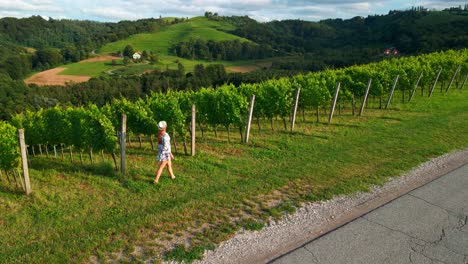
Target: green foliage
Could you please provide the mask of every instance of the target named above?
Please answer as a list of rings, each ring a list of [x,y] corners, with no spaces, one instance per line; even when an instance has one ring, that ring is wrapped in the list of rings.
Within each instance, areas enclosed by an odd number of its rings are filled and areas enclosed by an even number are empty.
[[[0,169],[8,171],[13,169],[19,166],[20,162],[20,154],[19,149],[18,138],[15,127],[3,121],[0,121]]]
[[[25,131],[25,140],[27,145],[36,145],[43,144],[47,142],[44,136],[46,134],[43,116],[43,111],[41,110],[36,112],[28,111],[17,115],[12,118],[12,124],[18,128],[23,128]]]
[[[69,108],[65,111],[71,125],[71,132],[65,143],[73,146],[81,150],[96,150],[94,151],[105,150],[108,152],[112,152],[116,146],[117,138],[111,121],[94,105],[90,105],[85,108]]]
[[[115,147],[117,139],[111,121],[94,105],[90,105],[85,108],[71,108],[63,109],[59,107],[50,108],[45,110],[40,110],[36,112],[26,111],[25,113],[19,114],[13,117],[12,122],[17,128],[24,128],[25,134],[26,144],[31,146],[36,145],[55,145],[64,144],[75,147],[81,150],[105,150],[109,152],[113,151]]]
[[[179,245],[174,249],[165,254],[165,259],[168,260],[174,260],[180,262],[184,262],[191,263],[196,260],[201,260],[203,256],[205,249],[204,247],[196,247],[188,249],[183,245]]]
[[[385,15],[377,15],[364,17],[355,17],[347,20],[339,19],[328,19],[317,22],[294,20],[273,21],[266,23],[261,23],[247,17],[223,17],[222,20],[227,21],[237,26],[234,34],[257,43],[268,43],[273,49],[286,52],[305,53],[315,60],[324,62],[328,65],[333,65],[338,67],[351,65],[358,61],[360,63],[369,62],[383,56],[384,49],[394,47],[404,54],[417,54],[450,49],[464,48],[468,42],[467,19],[468,11],[453,12],[443,11],[410,10],[406,11],[392,11]],[[344,60],[332,53],[337,53],[344,56],[351,56]]]
[[[248,102],[246,97],[241,96],[235,88],[236,87],[230,86],[224,86],[219,88],[215,90],[215,100],[216,104],[211,106],[211,111],[216,113],[216,118],[215,116],[216,123],[224,126],[228,128],[232,125],[239,125],[243,124],[243,117],[247,113],[248,107]]]
[[[125,56],[123,59],[124,66],[125,65],[127,65],[131,63],[132,62],[131,57]]]
[[[273,56],[275,53],[270,46],[263,44],[259,45],[246,41],[241,43],[238,39],[229,41],[225,40],[221,41],[206,40],[197,38],[195,39],[191,39],[186,42],[182,42],[177,44],[172,47],[172,52],[176,55],[180,57],[195,60],[193,59],[201,60],[199,59],[208,60],[225,60],[229,61],[253,59],[261,59]]]
[[[167,93],[166,95],[153,93],[147,100],[148,106],[152,113],[152,117],[155,122],[158,122],[163,120],[168,123],[168,130],[173,132],[177,132],[181,136],[185,135],[184,131],[184,127],[187,113],[182,112],[180,105],[178,96],[173,93]]]
[[[247,230],[256,231],[263,229],[265,227],[265,223],[253,220],[248,220],[241,223],[239,224],[243,225],[241,226]]]
[[[263,110],[263,112],[267,118],[271,119],[276,116],[281,116],[279,117],[285,118],[289,115],[292,105],[293,92],[291,83],[289,79],[284,78],[277,80],[271,80],[261,83],[259,89],[259,104]]]
[[[84,150],[87,147],[84,139],[86,131],[85,125],[86,121],[85,110],[82,108],[70,108],[65,109],[66,114],[71,126],[71,133],[69,134],[68,143],[73,146],[80,150]]]
[[[124,61],[126,57],[122,60],[97,61],[85,62],[81,62],[68,64],[64,67],[65,69],[58,74],[61,75],[65,75],[84,76],[97,77],[103,75],[108,75],[107,72],[122,68],[125,63]],[[129,62],[131,60],[127,58]]]
[[[300,101],[299,103],[300,107],[305,109],[311,107],[315,109],[322,106],[327,105],[331,98],[331,95],[329,91],[326,86],[326,80],[320,79],[320,77],[313,74],[306,75],[298,75],[293,78],[294,86],[301,89],[300,96]]]
[[[84,126],[85,130],[83,139],[85,143],[89,149],[97,151],[104,150],[108,152],[113,152],[116,146],[117,139],[112,123],[100,110],[97,106],[93,105],[89,105],[84,112],[84,116],[86,121]]]
[[[55,106],[57,107],[47,109],[42,112],[42,114],[44,125],[44,131],[48,132],[43,134],[43,141],[47,144],[54,145],[58,145],[62,143],[69,143],[68,138],[71,132],[71,125],[70,120],[67,119],[66,112],[62,110],[59,106]]]
[[[59,50],[55,48],[47,48],[49,49],[44,49],[36,51],[36,57],[35,64],[38,64],[47,65],[50,67],[54,67],[62,63],[63,59],[63,58]]]
[[[124,98],[120,99],[114,99],[111,105],[106,105],[103,109],[107,116],[111,120],[114,127],[114,131],[119,131],[121,128],[121,118],[122,114],[127,114],[127,121],[128,131],[133,133],[138,134],[152,135],[157,134],[157,122],[153,119],[153,115],[149,107],[144,100],[140,99],[133,103]]]
[[[178,23],[179,20],[168,21],[163,19],[145,19],[134,21],[122,21],[118,23],[103,23],[91,21],[82,21],[65,19],[61,20],[50,19],[46,20],[39,16],[32,16],[32,17],[19,19],[7,17],[0,19],[0,35],[2,36],[0,42],[0,70],[6,73],[13,79],[22,79],[29,73],[34,70],[45,70],[60,64],[75,62],[88,58],[93,51],[104,44],[126,38],[131,35],[144,32],[149,32],[161,26],[168,24]],[[34,47],[36,50],[30,48],[26,49],[23,47]]]
[[[130,45],[126,45],[125,48],[124,48],[122,53],[124,57],[132,58],[132,57],[135,52],[134,48]]]
[[[122,40],[107,44],[98,50],[101,53],[113,53],[120,50],[123,50],[126,45],[130,45],[134,47],[135,50],[142,50],[155,51],[159,54],[164,55],[169,55],[173,43],[178,43],[192,39],[199,38],[206,40],[213,40],[217,41],[238,39],[242,41],[247,41],[246,39],[224,32],[235,28],[230,23],[221,21],[211,21],[203,17],[195,17],[188,20],[181,21],[180,23],[169,25],[161,28],[150,33],[146,33],[136,34]]]

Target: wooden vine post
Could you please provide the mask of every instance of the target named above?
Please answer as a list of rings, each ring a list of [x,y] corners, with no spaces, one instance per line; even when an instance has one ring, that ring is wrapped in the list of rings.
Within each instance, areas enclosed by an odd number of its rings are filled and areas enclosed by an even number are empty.
[[[368,82],[364,97],[359,113],[359,117],[360,115],[361,117],[364,110],[365,106],[367,102],[368,96],[370,89],[372,81],[372,79],[369,79]]]
[[[196,109],[195,105],[192,105],[191,112],[192,116],[191,123],[191,156],[194,156],[195,154],[196,134],[195,129],[196,131]]]
[[[447,87],[445,92],[448,92],[452,85],[461,67],[461,65],[459,65],[454,73],[448,86],[449,87]]]
[[[245,138],[244,142],[248,144],[250,132],[252,119],[253,114],[253,110],[255,101],[255,96],[254,93],[251,97],[249,108],[249,110],[247,124],[245,136]]]
[[[300,93],[300,88],[296,89],[295,100],[292,113],[291,122],[291,132],[293,131],[295,124],[296,117],[298,105]]]
[[[390,92],[389,97],[386,103],[385,108],[386,109],[388,109],[388,107],[390,104],[396,87],[398,82],[399,76],[398,74],[397,74],[394,80],[392,88]]]
[[[335,93],[332,103],[331,109],[328,121],[328,124],[330,124],[332,120],[333,116],[337,101],[339,92],[340,90],[341,83],[339,82],[338,82]]]
[[[29,171],[28,166],[28,162],[27,157],[25,140],[24,135],[24,130],[22,129],[18,129],[18,137],[20,149],[22,163],[22,167],[24,179],[24,183],[26,194],[28,195],[32,192],[30,184]]]
[[[435,80],[432,86],[428,96],[429,98],[431,97],[433,92],[435,88],[439,78],[442,71],[442,68],[440,68],[438,72]]]
[[[410,97],[408,101],[408,102],[412,102],[411,101],[419,85],[421,79],[423,75],[423,72],[421,72],[413,89],[410,95]]]
[[[124,174],[126,173],[126,130],[126,126],[127,118],[126,114],[122,114],[122,118],[120,139],[121,157],[121,173]]]
[[[468,74],[466,74],[465,78],[462,84],[459,89],[460,90],[462,90],[464,87],[468,78]]]

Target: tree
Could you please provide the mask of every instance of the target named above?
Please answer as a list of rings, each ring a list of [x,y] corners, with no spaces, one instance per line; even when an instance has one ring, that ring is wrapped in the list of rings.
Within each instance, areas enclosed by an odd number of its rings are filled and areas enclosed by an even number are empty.
[[[63,58],[59,50],[54,48],[48,48],[46,49],[39,50],[36,52],[36,56],[33,60],[33,66],[35,66],[39,64],[39,63],[45,66],[45,65],[49,65],[49,67],[53,67],[62,63],[63,62]]]
[[[123,56],[125,57],[132,58],[133,54],[135,53],[134,48],[130,45],[126,45],[123,51]]]
[[[151,51],[148,59],[152,62],[155,63],[159,62],[158,61],[158,56],[156,52],[152,51]]]
[[[124,66],[125,65],[127,65],[131,63],[132,61],[133,60],[129,57],[125,56],[123,59]]]
[[[143,50],[142,55],[142,60],[146,60],[150,58],[150,54],[147,50]]]
[[[178,62],[177,65],[178,63],[178,73],[180,77],[184,76],[185,74],[185,69],[182,63]]]

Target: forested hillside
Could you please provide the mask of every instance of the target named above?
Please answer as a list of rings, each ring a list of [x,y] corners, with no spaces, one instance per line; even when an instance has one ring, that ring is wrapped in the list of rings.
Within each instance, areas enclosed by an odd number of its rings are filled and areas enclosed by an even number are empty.
[[[134,21],[123,21],[116,23],[105,23],[90,21],[45,19],[39,16],[19,19],[15,18],[0,18],[0,73],[6,73],[13,79],[21,79],[33,70],[44,70],[61,64],[79,61],[88,58],[91,52],[105,44],[129,37],[131,35],[143,32],[151,32],[167,24],[178,23],[179,19],[172,20],[160,19],[145,19]],[[27,51],[24,47],[33,48]]]
[[[304,59],[294,59],[291,64],[282,64],[280,68],[303,68],[312,70],[320,66],[336,66],[340,67],[358,63],[364,63],[381,59],[385,48],[395,48],[404,55],[412,55],[450,49],[457,49],[465,47],[468,42],[468,10],[456,8],[442,11],[431,11],[420,7],[405,11],[392,11],[385,15],[368,16],[367,18],[357,17],[348,20],[336,19],[329,19],[318,22],[312,22],[297,20],[274,21],[267,23],[260,23],[247,17],[224,17],[212,18],[227,20],[236,25],[236,30],[232,33],[251,40],[257,43],[268,43],[273,49],[294,54],[300,54]]]
[[[56,105],[57,103],[78,105],[92,102],[101,105],[110,102],[115,97],[126,97],[132,99],[143,97],[153,91],[162,92],[169,90],[197,90],[201,87],[217,86],[226,83],[240,84],[259,82],[267,79],[288,76],[302,71],[306,72],[372,62],[403,55],[409,55],[443,50],[464,48],[468,42],[468,10],[456,8],[442,11],[428,11],[422,7],[406,11],[392,11],[387,15],[370,16],[366,18],[358,17],[346,20],[330,19],[318,22],[295,20],[276,21],[261,23],[247,17],[225,17],[206,13],[204,18],[180,19],[147,19],[114,23],[104,23],[89,21],[43,19],[38,16],[23,19],[9,18],[0,19],[0,97],[1,104],[0,119],[8,119],[13,114],[24,110]],[[178,70],[158,70],[138,76],[102,76],[81,84],[69,84],[64,87],[39,87],[25,85],[22,80],[33,70],[37,71],[80,60],[89,56],[92,51],[109,42],[108,48],[119,47],[127,40],[138,40],[136,33],[143,33],[149,36],[161,32],[166,32],[165,46],[173,59],[175,54],[192,60],[202,59],[207,61],[262,58],[269,57],[270,66],[266,66],[254,72],[244,74],[236,73],[228,74],[222,65],[195,65],[193,72],[187,73],[180,61]],[[195,36],[212,35],[215,30],[216,38],[207,41],[202,38],[183,38],[171,39],[169,35],[186,34]],[[397,50],[398,54],[385,55],[384,50],[390,48]],[[199,27],[203,24],[211,26],[207,33]],[[192,30],[198,30],[199,34],[193,34]],[[224,40],[219,36],[231,36]]]
[[[437,50],[453,48],[461,48],[465,46],[468,40],[468,10],[450,11],[429,11],[423,8],[404,11],[392,11],[386,15],[367,16],[367,18],[357,17],[348,20],[336,19],[329,19],[318,22],[312,22],[297,20],[274,21],[267,23],[260,23],[247,17],[225,17],[215,18],[228,20],[237,26],[233,33],[259,43],[268,43],[275,49],[290,52],[302,53],[315,52],[326,49],[342,49],[347,47],[362,48],[375,48],[394,47],[406,54],[413,53],[425,53]]]

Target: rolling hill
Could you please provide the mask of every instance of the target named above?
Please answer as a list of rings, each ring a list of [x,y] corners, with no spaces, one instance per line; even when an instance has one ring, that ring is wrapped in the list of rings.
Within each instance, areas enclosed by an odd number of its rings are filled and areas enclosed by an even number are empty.
[[[76,21],[79,31],[69,30],[67,26],[74,25],[72,21],[39,21],[44,28],[28,28],[29,22],[39,20],[37,17],[22,20],[0,19],[0,25],[16,26],[22,30],[28,38],[14,41],[12,33],[5,35],[7,40],[2,40],[2,33],[0,29],[0,43],[9,43],[9,45],[0,45],[0,64],[0,73],[4,72],[13,79],[22,79],[29,75],[31,71],[40,71],[58,67],[67,68],[58,75],[84,76],[95,77],[108,74],[115,75],[132,75],[157,70],[178,69],[178,63],[182,64],[187,72],[193,71],[194,66],[198,64],[222,64],[226,67],[238,66],[242,69],[229,68],[228,70],[242,72],[267,66],[275,70],[300,71],[316,71],[329,67],[333,68],[382,60],[388,58],[383,52],[386,48],[394,47],[404,56],[443,50],[465,48],[468,38],[468,10],[456,10],[432,11],[422,8],[404,11],[391,11],[386,15],[378,15],[348,19],[328,19],[316,22],[297,20],[274,21],[262,23],[245,16],[206,16],[188,19],[170,18],[148,19],[136,21],[122,21],[118,23],[92,23]],[[121,61],[116,62],[108,61],[81,63],[75,63],[93,55],[103,56],[121,51],[129,44],[137,51],[156,51],[158,59],[157,63],[142,63],[123,65]],[[56,23],[62,23],[69,35],[78,34],[89,26],[88,43],[69,37],[59,43],[52,42],[57,36],[48,41],[46,29],[61,33]],[[38,52],[28,53],[22,48],[17,52],[11,52],[11,46],[28,44]],[[98,54],[89,54],[91,50],[95,50]]]
[[[144,33],[136,34],[124,39],[104,45],[104,46],[97,51],[102,54],[113,53],[123,50],[126,45],[132,45],[135,50],[141,50],[155,51],[161,55],[169,55],[169,51],[172,45],[189,40],[193,38],[200,38],[206,40],[222,41],[223,40],[234,40],[238,39],[242,42],[250,40],[225,32],[228,30],[235,30],[235,27],[227,21],[218,21],[210,20],[204,17],[194,17],[185,22],[167,26],[160,29],[152,33]]]

